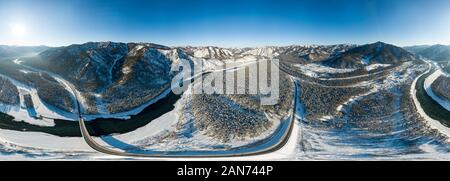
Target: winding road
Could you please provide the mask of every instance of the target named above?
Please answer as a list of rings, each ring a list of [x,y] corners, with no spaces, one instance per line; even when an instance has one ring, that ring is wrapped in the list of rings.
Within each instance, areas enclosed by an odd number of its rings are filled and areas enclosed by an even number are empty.
[[[445,126],[437,120],[434,119],[429,116],[428,115],[424,110],[420,102],[417,98],[417,94],[416,85],[417,83],[422,77],[428,75],[437,67],[434,65],[429,61],[422,60],[429,65],[428,70],[417,77],[414,81],[411,86],[410,93],[413,99],[413,101],[418,112],[425,120],[428,125],[432,128],[437,130],[442,133],[450,137],[450,128],[449,128]],[[419,88],[424,89],[424,86]],[[447,142],[450,142],[450,139],[448,139]],[[421,80],[425,81],[425,79]]]
[[[50,75],[58,79],[58,80],[73,96],[75,105],[77,110],[75,114],[79,122],[80,129],[82,136],[85,141],[92,149],[105,154],[126,157],[166,158],[202,158],[239,157],[263,155],[275,152],[287,147],[291,149],[295,149],[296,141],[296,134],[291,133],[299,126],[295,124],[296,118],[297,102],[295,98],[299,96],[298,87],[298,81],[295,81],[291,76],[291,80],[294,84],[294,97],[292,105],[293,107],[290,118],[284,119],[276,131],[269,137],[259,142],[259,146],[264,145],[261,149],[253,147],[253,144],[247,145],[230,150],[220,151],[191,151],[183,152],[179,151],[167,152],[150,151],[144,150],[140,151],[128,152],[124,150],[117,149],[104,146],[96,142],[92,136],[90,135],[85,123],[85,119],[83,117],[79,94],[74,85],[64,79],[60,76],[52,73]],[[49,73],[49,72],[29,67],[20,63],[20,61],[14,61],[14,63],[21,65],[25,68],[31,69],[34,71],[45,72]],[[289,145],[287,146],[289,140],[290,140]]]
[[[120,151],[108,148],[101,145],[96,142],[90,135],[86,127],[85,122],[80,113],[79,118],[80,129],[83,137],[86,142],[90,147],[99,152],[112,155],[130,157],[140,157],[163,158],[195,158],[228,157],[237,157],[248,156],[261,155],[274,152],[284,147],[292,135],[293,129],[295,123],[296,117],[296,107],[297,102],[294,98],[298,96],[298,86],[296,81],[292,80],[295,86],[293,105],[293,109],[292,114],[290,119],[287,119],[289,122],[287,130],[283,134],[282,138],[279,140],[278,144],[273,145],[261,150],[253,151],[249,151],[237,152],[230,151],[230,153],[215,153],[215,151],[199,151],[189,152],[192,154],[179,154],[183,152],[163,152],[156,154],[154,153],[150,154],[136,153],[132,153],[124,151]],[[79,102],[78,104],[78,110],[80,110]]]
[[[117,150],[113,149],[103,146],[98,143],[91,137],[87,128],[85,122],[81,113],[81,107],[76,89],[72,86],[68,86],[70,89],[76,100],[79,123],[82,136],[86,143],[93,149],[99,152],[106,154],[118,156],[129,157],[163,158],[208,158],[231,157],[238,157],[251,156],[262,155],[275,152],[281,149],[286,146],[289,140],[296,137],[296,134],[292,134],[294,128],[298,129],[296,125],[295,126],[296,118],[297,102],[295,98],[299,97],[298,86],[298,81],[296,81],[291,77],[294,87],[293,110],[289,119],[283,121],[288,121],[286,130],[282,130],[284,124],[280,124],[279,128],[268,139],[263,141],[269,142],[277,137],[277,132],[283,131],[281,137],[276,144],[271,145],[259,150],[254,150],[251,148],[245,148],[229,151],[189,151],[187,155],[185,152],[159,152],[157,153],[153,151],[149,154],[132,152],[127,152],[123,150]],[[293,142],[289,144],[296,144],[296,141],[291,141]],[[290,147],[294,147],[293,150],[296,147],[291,145]],[[71,85],[70,83],[65,85]],[[146,150],[141,150],[144,152]]]

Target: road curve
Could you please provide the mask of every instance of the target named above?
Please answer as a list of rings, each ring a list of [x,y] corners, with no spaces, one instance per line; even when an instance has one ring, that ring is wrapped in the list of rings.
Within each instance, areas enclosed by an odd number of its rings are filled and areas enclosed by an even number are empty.
[[[159,158],[208,158],[231,157],[235,157],[252,156],[265,154],[273,152],[279,150],[285,146],[291,136],[292,131],[295,123],[296,107],[297,102],[295,98],[298,94],[298,87],[297,82],[291,79],[294,84],[294,89],[293,109],[289,125],[288,126],[287,131],[284,132],[281,140],[278,144],[272,145],[264,149],[255,151],[239,153],[225,153],[215,154],[214,151],[199,151],[193,152],[196,154],[179,154],[183,152],[165,152],[148,154],[142,153],[133,153],[124,151],[120,151],[108,148],[97,143],[90,135],[86,127],[84,119],[82,117],[80,109],[80,105],[77,97],[77,105],[79,116],[79,123],[82,136],[87,144],[93,149],[99,152],[111,155],[129,157],[136,157]],[[76,96],[76,93],[73,94]]]
[[[428,66],[429,66],[427,71],[419,75],[413,82],[410,89],[410,93],[411,95],[417,111],[424,119],[426,124],[432,128],[437,130],[441,133],[442,133],[448,137],[446,141],[450,143],[450,128],[447,127],[441,124],[439,121],[432,118],[424,111],[420,102],[417,98],[416,95],[417,92],[416,87],[417,82],[419,81],[421,77],[425,76],[430,73],[433,69],[433,65],[430,61],[421,60],[428,64]],[[419,88],[424,89],[424,86]]]
[[[288,128],[284,131],[281,139],[278,144],[274,144],[260,150],[236,153],[231,152],[229,153],[213,153],[218,151],[188,151],[193,153],[191,154],[184,154],[181,151],[177,152],[164,152],[147,154],[141,153],[134,153],[108,148],[97,143],[90,135],[88,131],[84,120],[81,112],[81,105],[78,97],[78,93],[75,87],[71,84],[61,77],[57,77],[65,84],[65,87],[68,87],[72,93],[75,99],[77,113],[79,121],[80,130],[83,138],[88,145],[93,149],[99,152],[106,154],[118,156],[131,157],[163,158],[204,158],[217,157],[215,158],[224,157],[235,157],[252,156],[265,154],[274,152],[284,147],[288,141],[291,136],[292,131],[295,123],[296,108],[297,104],[295,97],[299,96],[298,95],[298,86],[297,81],[291,78],[291,80],[294,84],[294,89],[293,109],[291,117],[288,121],[289,121]],[[275,135],[274,133],[268,140],[272,139]],[[237,148],[243,150],[249,148]],[[36,69],[37,72],[41,70]],[[280,125],[280,127],[284,125]]]

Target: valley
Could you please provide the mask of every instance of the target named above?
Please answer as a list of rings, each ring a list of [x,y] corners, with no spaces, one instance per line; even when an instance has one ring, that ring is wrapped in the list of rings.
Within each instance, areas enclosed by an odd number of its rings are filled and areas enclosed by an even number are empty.
[[[440,59],[424,61],[426,53],[414,53],[419,49],[399,47],[381,42],[363,45],[325,45],[243,48],[197,47],[170,47],[148,43],[91,42],[84,44],[50,48],[35,54],[0,60],[0,154],[8,157],[23,156],[22,152],[42,158],[76,159],[83,158],[109,159],[94,151],[140,159],[164,158],[169,159],[185,158],[198,159],[236,157],[243,160],[265,158],[276,160],[379,159],[424,159],[447,158],[449,149],[448,118],[450,113],[440,99],[449,101],[446,96],[445,63]],[[261,93],[253,94],[249,88],[261,71],[248,71],[266,59],[278,62],[280,87],[277,93],[279,100],[275,105],[260,105],[265,95]],[[240,86],[247,87],[242,94],[194,94],[195,88],[204,87],[209,75],[219,74],[237,76],[242,70],[245,82],[235,84],[234,89]],[[170,83],[178,74],[188,72],[191,78],[183,82],[189,85],[185,92],[179,95],[173,93],[174,85]],[[199,69],[171,70],[185,62],[191,65],[204,65]],[[442,70],[443,74],[430,78],[433,74]]]

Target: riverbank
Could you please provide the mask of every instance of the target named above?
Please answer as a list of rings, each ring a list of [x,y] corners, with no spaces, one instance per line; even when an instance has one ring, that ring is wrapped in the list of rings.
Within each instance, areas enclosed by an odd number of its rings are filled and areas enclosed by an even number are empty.
[[[424,84],[426,76],[427,77],[432,73],[434,69],[431,63],[427,62],[429,65],[428,71],[418,76],[413,82],[411,88],[410,93],[415,105],[418,112],[424,118],[426,122],[431,128],[436,129],[440,132],[450,137],[450,128],[446,126],[448,126],[450,122],[450,113],[444,109],[429,96],[424,89]],[[444,125],[445,122],[448,125]]]
[[[146,107],[143,111],[136,115],[132,116],[128,120],[110,118],[106,119],[102,118],[86,122],[87,127],[93,136],[99,136],[113,134],[121,134],[133,131],[148,124],[153,120],[169,112],[175,108],[175,104],[180,97],[170,92],[167,96]],[[0,114],[0,129],[5,129],[30,132],[42,132],[58,136],[69,137],[81,137],[81,133],[79,129],[79,123],[74,121],[58,120],[59,119],[54,120],[54,127],[43,127],[24,122],[19,122],[14,120],[14,117],[1,113]]]
[[[441,76],[446,76],[444,72],[440,69],[437,70],[425,79],[424,84],[424,88],[429,96],[435,101],[448,111],[450,111],[450,102],[441,98],[434,93],[432,88],[432,84],[436,81],[435,80]]]

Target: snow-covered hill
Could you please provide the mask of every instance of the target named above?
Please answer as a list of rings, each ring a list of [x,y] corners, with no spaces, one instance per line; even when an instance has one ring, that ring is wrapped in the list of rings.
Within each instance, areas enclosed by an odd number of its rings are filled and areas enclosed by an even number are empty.
[[[380,42],[361,46],[344,44],[332,45],[308,45],[274,46],[247,48],[224,48],[211,46],[197,47],[170,47],[148,43],[87,42],[88,43],[63,47],[50,48],[34,57],[28,58],[20,58],[20,64],[52,74],[58,75],[76,88],[84,112],[91,115],[100,114],[105,115],[127,113],[151,102],[169,89],[171,81],[175,73],[171,71],[172,65],[180,64],[180,59],[188,60],[193,65],[204,64],[203,71],[208,70],[223,69],[224,63],[234,62],[235,66],[244,65],[261,59],[276,58],[281,62],[293,64],[306,74],[312,76],[339,73],[350,73],[360,68],[364,68],[370,71],[403,61],[414,59],[413,55],[398,47]]]
[[[415,56],[407,51],[399,47],[381,42],[376,42],[376,43],[359,46],[351,49],[337,56],[328,59],[322,62],[322,64],[332,67],[337,68],[363,68],[366,66],[374,64],[394,64],[413,60],[417,60]]]
[[[179,63],[179,59],[186,55],[178,50],[155,44],[140,43],[91,42],[80,45],[73,45],[65,47],[53,48],[43,52],[37,56],[32,58],[21,59],[22,64],[59,75],[74,85],[81,95],[84,101],[83,106],[87,114],[107,114],[112,113],[125,112],[144,104],[161,94],[170,87],[171,79],[174,76],[170,69],[172,65]]]

